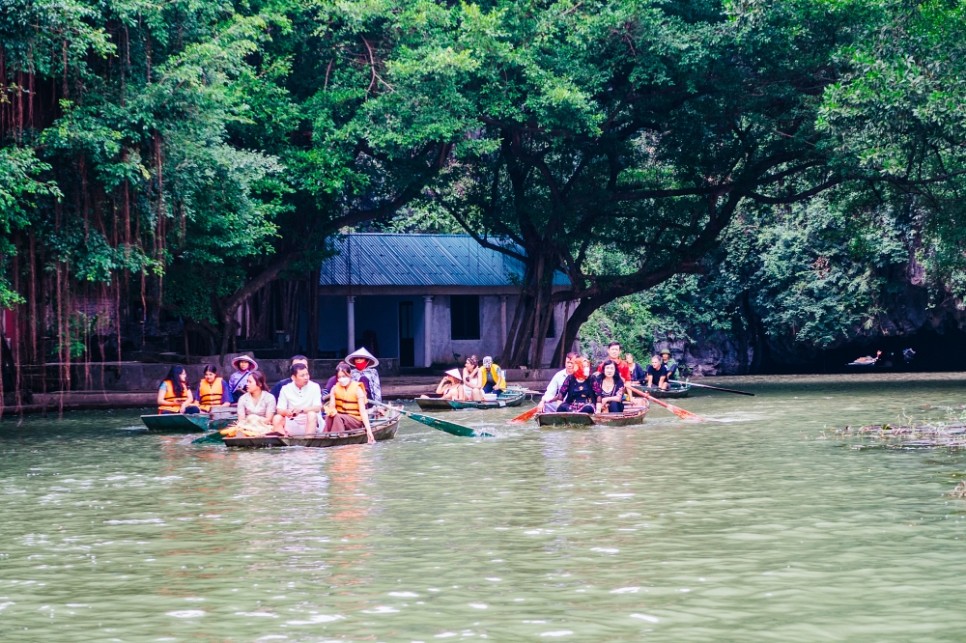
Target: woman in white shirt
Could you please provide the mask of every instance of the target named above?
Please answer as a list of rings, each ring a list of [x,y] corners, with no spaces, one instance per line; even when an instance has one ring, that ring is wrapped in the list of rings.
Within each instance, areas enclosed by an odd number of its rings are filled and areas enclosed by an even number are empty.
[[[242,431],[249,436],[263,435],[272,429],[271,421],[276,409],[276,400],[268,390],[264,374],[258,370],[251,372],[247,380],[246,393],[242,395],[238,402],[238,429]]]

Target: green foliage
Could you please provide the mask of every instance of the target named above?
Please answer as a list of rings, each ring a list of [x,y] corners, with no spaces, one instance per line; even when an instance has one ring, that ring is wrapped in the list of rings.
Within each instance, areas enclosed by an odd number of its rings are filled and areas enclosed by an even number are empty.
[[[966,8],[960,3],[933,0],[921,3],[882,2],[874,20],[867,23],[865,36],[841,52],[850,72],[840,81],[829,87],[824,97],[820,125],[835,136],[842,151],[856,156],[864,167],[896,177],[933,177],[962,167],[964,156],[961,143],[966,135],[966,105],[963,100],[966,88]]]
[[[90,316],[78,311],[73,311],[68,317],[65,333],[53,333],[57,340],[51,344],[49,357],[58,360],[67,356],[73,360],[83,357],[87,350],[88,343],[93,336],[98,323],[97,315]]]
[[[619,341],[625,349],[633,353],[641,362],[654,351],[658,344],[665,344],[670,340],[689,344],[699,341],[710,332],[722,330],[733,331],[727,312],[733,301],[725,299],[712,299],[710,289],[695,275],[678,275],[647,291],[619,298],[595,311],[581,328],[577,338],[582,347],[605,347],[611,341]]]
[[[18,146],[0,147],[0,308],[10,308],[24,301],[23,296],[14,290],[9,277],[12,257],[18,252],[13,239],[14,235],[30,228],[41,216],[38,207],[41,202],[48,202],[61,196],[58,185],[43,176],[52,168],[37,158],[32,149]]]
[[[167,278],[160,305],[195,321],[220,323],[263,271],[278,270],[274,255],[299,272],[321,259],[327,236],[346,227],[404,231],[471,231],[483,239],[506,238],[527,251],[529,315],[547,314],[552,269],[566,270],[574,288],[555,297],[576,299],[586,341],[614,337],[642,352],[655,340],[740,327],[748,315],[780,341],[827,347],[863,327],[874,327],[895,296],[894,280],[913,255],[934,291],[966,292],[963,226],[965,32],[963,3],[838,0],[668,2],[657,0],[453,3],[434,0],[173,0],[60,1],[7,3],[0,15],[0,40],[6,73],[3,97],[17,95],[26,76],[35,92],[37,116],[16,121],[7,102],[0,153],[0,306],[23,299],[11,286],[12,257],[24,258],[23,233],[43,236],[46,245],[23,274],[32,278],[66,266],[74,284],[119,284],[122,276]],[[794,205],[833,187],[837,190],[812,205]],[[529,347],[530,321],[512,343]]]
[[[642,346],[645,352],[670,339],[692,344],[721,331],[732,338],[747,335],[751,326],[760,327],[774,352],[805,352],[830,348],[860,336],[892,332],[889,316],[908,297],[908,270],[918,262],[914,254],[919,238],[915,228],[916,220],[886,203],[871,201],[854,192],[836,191],[821,199],[736,220],[726,232],[720,254],[713,259],[714,270],[705,275],[679,275],[645,292],[615,300],[595,313],[581,331],[581,343],[613,337],[629,345]]]
[[[49,165],[39,160],[31,148],[11,146],[0,149],[0,223],[1,239],[7,239],[16,230],[23,230],[29,226],[38,206],[38,199],[63,196],[53,181],[42,178],[51,169]]]

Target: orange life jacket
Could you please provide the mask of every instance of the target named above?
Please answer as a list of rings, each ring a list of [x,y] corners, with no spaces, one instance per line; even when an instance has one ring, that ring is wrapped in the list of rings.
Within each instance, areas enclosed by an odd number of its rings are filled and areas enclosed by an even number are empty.
[[[159,413],[166,411],[173,413],[180,413],[182,404],[187,400],[188,391],[187,386],[182,396],[177,396],[174,391],[173,385],[169,380],[165,380],[163,385],[165,389],[164,404],[159,405],[158,410]]]
[[[358,399],[360,389],[364,400],[366,399],[365,388],[357,382],[352,381],[347,388],[339,384],[333,387],[331,394],[334,400],[336,410],[338,413],[350,415],[361,420],[362,416]]]
[[[224,389],[224,380],[220,377],[216,376],[215,381],[210,384],[204,378],[199,384],[199,406],[202,412],[210,412],[212,406],[216,406],[222,404]]]

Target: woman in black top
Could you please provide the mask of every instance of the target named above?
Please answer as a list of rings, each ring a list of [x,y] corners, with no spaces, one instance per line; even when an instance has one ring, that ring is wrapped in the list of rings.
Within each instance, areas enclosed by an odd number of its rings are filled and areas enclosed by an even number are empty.
[[[555,399],[562,400],[556,411],[560,412],[579,412],[593,414],[596,408],[597,396],[594,390],[593,383],[589,377],[590,365],[589,360],[581,359],[573,374],[568,376],[564,381]]]

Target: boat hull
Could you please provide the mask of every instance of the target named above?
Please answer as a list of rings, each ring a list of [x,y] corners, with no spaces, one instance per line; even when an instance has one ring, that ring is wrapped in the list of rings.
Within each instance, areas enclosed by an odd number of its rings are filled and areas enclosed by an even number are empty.
[[[421,410],[449,410],[453,408],[450,404],[450,400],[443,399],[439,397],[421,397],[414,400]]]
[[[640,390],[646,392],[653,397],[663,399],[669,399],[684,398],[688,397],[691,386],[690,384],[670,384],[668,389],[663,389],[652,387],[641,387]]]
[[[537,414],[535,418],[539,426],[543,427],[550,426],[594,426],[593,414],[574,412],[552,412]]]
[[[235,408],[226,408],[222,409],[216,408],[209,413],[187,414],[152,414],[139,416],[149,433],[193,433],[220,430],[237,421],[237,414]]]
[[[244,448],[297,447],[295,446],[318,448],[367,443],[367,436],[364,429],[336,433],[320,433],[314,436],[295,437],[269,436],[224,438],[224,444],[229,447]],[[371,427],[376,441],[383,441],[393,439],[398,429],[400,415],[396,415],[392,417],[379,420],[372,420]]]
[[[459,401],[447,400],[437,397],[421,397],[414,400],[421,410],[434,410],[438,411],[456,409],[493,409],[520,406],[527,394],[526,392],[501,393],[496,400],[484,401]]]
[[[620,413],[607,413],[593,414],[570,412],[542,413],[535,416],[538,425],[542,427],[566,427],[617,426],[629,426],[643,423],[648,409],[644,407],[639,407],[626,410]]]
[[[453,409],[490,409],[512,407],[519,406],[527,394],[520,392],[518,393],[503,393],[499,395],[496,400],[484,401],[451,401],[450,404]]]

